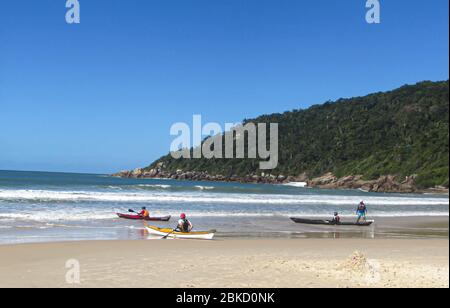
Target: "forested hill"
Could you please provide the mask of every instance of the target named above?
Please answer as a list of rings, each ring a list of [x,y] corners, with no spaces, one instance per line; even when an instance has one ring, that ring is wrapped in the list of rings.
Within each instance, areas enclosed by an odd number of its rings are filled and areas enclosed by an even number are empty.
[[[296,110],[279,114],[266,115],[244,122],[267,123],[279,123],[279,167],[271,172],[275,176],[280,175],[311,179],[331,172],[337,178],[351,175],[363,175],[362,180],[373,180],[385,175],[393,175],[400,179],[414,175],[417,187],[427,188],[437,186],[444,186],[448,188],[449,176],[449,82],[427,82],[402,87],[393,91],[373,94],[363,97],[344,99],[315,106],[305,110]],[[202,159],[176,160],[169,155],[162,158],[143,170],[147,172],[161,166],[165,175],[181,170],[185,172],[206,172],[210,175],[221,175],[227,178],[231,176],[245,177],[262,174],[257,160],[228,159],[212,160]]]

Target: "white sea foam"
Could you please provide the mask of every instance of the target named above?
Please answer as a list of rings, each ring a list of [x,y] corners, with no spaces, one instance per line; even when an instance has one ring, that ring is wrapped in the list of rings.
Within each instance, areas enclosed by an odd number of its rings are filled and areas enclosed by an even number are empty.
[[[155,188],[164,189],[168,189],[172,187],[171,185],[154,184],[141,184],[137,185],[138,187],[147,188]]]
[[[113,186],[112,185],[108,186],[109,189],[118,190],[122,190],[122,187],[118,186]]]
[[[0,200],[15,203],[26,202],[31,204],[24,206],[20,205],[17,212],[12,213],[9,205],[5,214],[0,202],[0,222],[19,221],[55,222],[60,221],[96,221],[117,219],[114,210],[110,207],[110,203],[148,203],[157,211],[152,211],[152,215],[159,216],[178,213],[182,207],[192,217],[269,217],[280,216],[284,217],[297,216],[326,217],[334,210],[338,210],[344,216],[352,216],[362,196],[318,194],[311,194],[303,195],[215,193],[208,191],[197,191],[172,193],[159,191],[147,191],[138,193],[73,191],[33,190],[0,190]],[[382,217],[448,216],[449,199],[442,197],[398,195],[382,195],[374,196],[370,195],[363,198],[369,207],[371,216]],[[114,206],[124,208],[134,205],[119,205]],[[66,204],[75,201],[75,205]],[[84,202],[89,202],[88,207]],[[159,214],[158,210],[164,211]]]
[[[287,195],[275,194],[271,195],[263,194],[241,194],[207,193],[203,194],[194,192],[186,193],[173,193],[151,192],[133,193],[111,192],[67,191],[35,190],[0,190],[0,200],[15,201],[55,202],[62,201],[72,202],[83,201],[114,202],[148,202],[179,203],[237,204],[296,205],[354,205],[359,203],[361,196],[346,196],[317,194],[303,195]],[[369,196],[365,197],[365,202],[369,205],[404,206],[413,205],[449,206],[449,198],[423,197],[401,196],[383,196]]]
[[[216,188],[212,186],[201,186],[199,185],[194,187],[200,190],[213,190]]]
[[[108,212],[97,214],[85,213],[75,210],[68,210],[66,211],[35,211],[26,213],[0,214],[0,218],[6,217],[14,221],[27,221],[43,223],[48,223],[44,226],[39,226],[39,228],[67,227],[72,228],[77,226],[62,225],[61,222],[76,222],[103,221],[118,219],[112,212]],[[255,211],[243,212],[221,211],[216,212],[208,211],[195,211],[189,212],[189,217],[194,219],[199,218],[264,218],[283,217],[287,219],[294,216],[317,217],[321,218],[330,216],[329,211],[323,210],[318,212],[314,212],[310,210],[301,210],[294,212],[262,213]],[[390,212],[390,213],[379,211],[381,212],[374,211],[370,217],[374,218],[379,217],[447,217],[448,213],[433,211]],[[354,218],[355,216],[348,211],[340,216],[344,218]],[[134,229],[136,226],[126,226],[126,228]],[[60,222],[59,224],[50,224],[47,222]],[[172,209],[171,214],[177,211]],[[26,228],[33,228],[31,225]],[[3,226],[3,228],[11,228],[9,227]],[[88,228],[86,225],[82,227]],[[99,226],[94,228],[101,228]]]
[[[74,209],[75,210],[40,210],[18,213],[0,213],[0,219],[6,218],[12,220],[34,221],[41,222],[69,221],[80,221],[103,220],[108,220],[113,219],[117,217],[113,211],[109,212],[99,213],[93,214],[92,211],[82,211]],[[50,224],[46,227],[52,227]]]
[[[307,187],[307,183],[305,182],[292,182],[284,184],[284,186],[289,186],[294,187],[303,188]]]

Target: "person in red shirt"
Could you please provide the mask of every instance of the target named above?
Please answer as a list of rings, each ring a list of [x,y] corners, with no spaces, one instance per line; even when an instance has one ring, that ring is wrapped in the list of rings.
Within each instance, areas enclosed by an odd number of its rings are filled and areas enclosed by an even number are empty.
[[[364,202],[365,201],[361,201],[357,208],[357,209],[356,213],[358,217],[357,222],[357,223],[361,223],[360,222],[362,218],[365,222],[366,221],[366,217],[367,213],[368,212],[367,207]]]

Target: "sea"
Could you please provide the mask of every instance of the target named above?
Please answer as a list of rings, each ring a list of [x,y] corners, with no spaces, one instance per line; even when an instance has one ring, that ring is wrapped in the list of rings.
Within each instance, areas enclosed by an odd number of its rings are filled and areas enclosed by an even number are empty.
[[[440,195],[371,193],[358,190],[325,190],[308,188],[293,184],[289,185],[250,184],[141,179],[126,179],[97,174],[52,173],[39,172],[0,171],[0,244],[10,244],[67,241],[98,240],[142,240],[153,239],[146,233],[143,222],[120,219],[116,213],[128,213],[129,208],[137,211],[146,206],[152,216],[173,215],[170,222],[151,222],[158,227],[173,228],[180,213],[186,213],[197,230],[217,230],[217,240],[232,238],[297,238],[320,237],[361,237],[366,238],[420,236],[448,237],[449,197]],[[346,222],[356,220],[355,209],[362,199],[367,205],[369,218],[376,220],[372,227],[337,227],[300,225],[291,221],[289,217],[331,218],[337,210]],[[448,221],[443,224],[434,221]]]

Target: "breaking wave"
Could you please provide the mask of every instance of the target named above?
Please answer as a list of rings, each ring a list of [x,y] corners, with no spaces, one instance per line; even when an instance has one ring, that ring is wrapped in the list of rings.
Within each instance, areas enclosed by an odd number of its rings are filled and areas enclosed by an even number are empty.
[[[0,200],[7,201],[16,201],[51,202],[59,201],[74,202],[84,201],[105,202],[149,202],[182,203],[235,204],[258,204],[281,205],[357,205],[361,199],[361,196],[347,196],[318,194],[300,195],[284,195],[280,194],[268,195],[249,194],[199,193],[172,193],[148,192],[134,193],[87,191],[63,191],[41,190],[0,190]],[[446,198],[426,197],[392,196],[366,196],[365,201],[368,205],[403,206],[448,206],[450,200]]]

